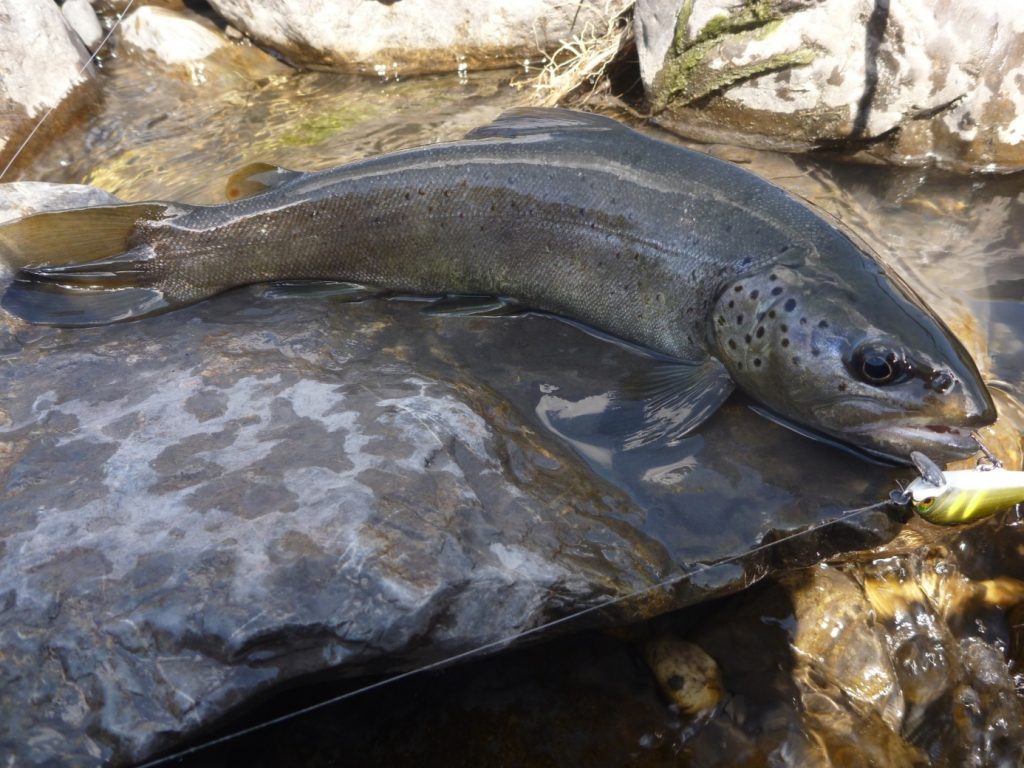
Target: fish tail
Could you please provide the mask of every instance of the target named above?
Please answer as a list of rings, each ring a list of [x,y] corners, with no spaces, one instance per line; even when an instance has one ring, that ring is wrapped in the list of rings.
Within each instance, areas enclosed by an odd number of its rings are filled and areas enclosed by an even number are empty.
[[[151,243],[132,244],[131,239],[141,222],[162,220],[182,211],[178,205],[172,214],[163,202],[106,206],[35,214],[0,227],[0,253],[5,261],[18,268],[13,281],[0,301],[4,309],[31,323],[74,327],[99,325],[144,317],[173,307],[178,304],[164,295],[152,266],[155,252]]]

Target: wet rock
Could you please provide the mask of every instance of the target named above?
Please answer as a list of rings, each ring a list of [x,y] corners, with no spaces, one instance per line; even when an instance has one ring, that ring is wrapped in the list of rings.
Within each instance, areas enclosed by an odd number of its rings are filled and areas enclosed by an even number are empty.
[[[703,431],[674,447],[621,452],[613,425],[640,413],[639,402],[608,412],[619,371],[639,365],[635,355],[546,317],[457,322],[422,316],[414,304],[379,302],[339,306],[328,300],[272,301],[251,288],[148,321],[80,331],[27,327],[4,316],[0,336],[2,403],[0,467],[0,583],[8,585],[0,628],[0,687],[14,694],[0,698],[0,751],[16,752],[21,763],[137,761],[180,743],[240,707],[302,678],[394,672],[473,648],[496,649],[547,620],[603,604],[611,596],[634,596],[564,628],[631,621],[743,587],[775,568],[888,539],[898,528],[884,513],[814,532],[783,553],[747,555],[759,542],[819,524],[856,498],[878,499],[891,482],[886,472],[851,463],[731,403]],[[821,468],[822,486],[808,485],[807,464]],[[770,456],[794,456],[793,465],[775,469]],[[634,594],[672,575],[675,585]]]
[[[879,717],[892,731],[898,731],[904,716],[904,701],[887,649],[884,635],[873,619],[873,608],[854,579],[838,570],[823,566],[786,581],[792,599],[796,623],[791,643],[796,656],[796,676],[808,699],[827,689],[842,691],[842,697],[868,717]]]
[[[97,95],[93,69],[88,63],[89,53],[65,21],[58,6],[50,0],[26,0],[15,5],[7,4],[0,8],[0,172],[12,162],[22,144],[44,116],[49,114],[36,132],[27,151],[18,154],[18,163],[25,163],[45,146],[48,138],[66,129]]]
[[[88,0],[65,0],[61,7],[62,14],[68,23],[77,34],[87,48],[94,51],[103,38],[103,31],[98,18]]]
[[[722,685],[719,670],[714,660],[705,651],[695,644],[685,642],[666,633],[646,643],[644,650],[645,657],[666,699],[676,705],[682,713],[691,716],[698,716],[708,712],[718,704],[722,696]]]
[[[153,6],[142,6],[132,11],[123,21],[119,28],[122,42],[131,50],[142,53],[166,67],[186,73],[193,85],[212,85],[220,87],[240,86],[263,77],[288,71],[286,67],[249,43],[232,41],[211,22],[196,14]]]
[[[1013,8],[988,1],[967,6],[954,0],[891,4],[867,0],[812,3],[769,0],[736,3],[729,0],[640,0],[637,4],[638,46],[644,82],[661,124],[686,136],[792,151],[822,146],[859,150],[863,158],[910,165],[936,164],[956,170],[1008,171],[1024,167],[1024,82],[1018,64],[1024,56],[1024,30]]]
[[[433,0],[404,0],[400,2],[381,2],[314,0],[211,0],[211,5],[232,25],[296,63],[329,68],[344,72],[378,74],[388,77],[422,73],[501,68],[518,65],[554,48],[587,25],[603,27],[608,23],[600,4],[579,3],[575,0],[504,0],[488,4],[486,14],[474,3]]]

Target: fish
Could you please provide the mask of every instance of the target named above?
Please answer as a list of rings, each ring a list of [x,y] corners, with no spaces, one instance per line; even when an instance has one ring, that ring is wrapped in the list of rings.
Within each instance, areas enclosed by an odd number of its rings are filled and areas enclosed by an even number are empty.
[[[940,525],[952,525],[973,522],[1024,503],[1024,472],[1007,470],[998,465],[983,463],[973,470],[942,471],[927,455],[914,451],[911,459],[922,475],[910,483],[904,491],[894,493],[893,501],[909,504],[917,514],[929,522]]]
[[[644,423],[632,444],[678,441],[705,422],[738,387],[759,413],[795,431],[879,462],[907,464],[914,449],[949,462],[975,453],[972,431],[996,420],[995,405],[969,353],[911,287],[839,226],[780,188],[733,164],[642,134],[608,117],[568,109],[512,109],[455,142],[405,149],[317,172],[298,172],[257,163],[229,179],[228,202],[212,206],[154,201],[34,214],[0,228],[0,252],[22,265],[0,302],[7,311],[31,323],[78,327],[134,320],[188,305],[242,285],[279,281],[330,281],[340,297],[429,296],[436,314],[491,315],[527,310],[554,315],[636,346],[657,360],[643,380]]]

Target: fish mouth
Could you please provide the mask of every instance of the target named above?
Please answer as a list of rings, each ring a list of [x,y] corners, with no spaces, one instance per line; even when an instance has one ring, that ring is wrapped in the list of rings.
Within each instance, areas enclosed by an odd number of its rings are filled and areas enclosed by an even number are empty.
[[[967,458],[981,450],[972,428],[965,426],[926,422],[898,422],[876,420],[842,430],[823,430],[820,426],[816,428],[794,421],[758,404],[747,404],[751,409],[762,416],[801,435],[845,451],[872,463],[890,466],[913,465],[910,457],[911,451],[919,451],[938,463],[943,464]],[[892,408],[892,415],[898,412]]]
[[[906,464],[912,451],[919,451],[937,462],[946,463],[967,458],[977,453],[980,448],[973,429],[968,427],[937,423],[907,424],[881,424],[875,423],[853,430],[849,434],[867,438],[863,443],[855,438],[852,443],[872,454]]]

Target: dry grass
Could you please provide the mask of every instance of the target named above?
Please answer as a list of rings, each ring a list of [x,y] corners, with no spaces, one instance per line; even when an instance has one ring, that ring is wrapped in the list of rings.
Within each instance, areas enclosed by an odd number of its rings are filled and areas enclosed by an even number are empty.
[[[583,1],[587,6],[598,9],[607,22],[602,29],[588,20],[570,40],[562,41],[560,46],[553,54],[545,55],[546,63],[537,75],[512,83],[521,90],[531,89],[527,102],[540,106],[555,106],[585,86],[590,92],[578,102],[584,103],[604,77],[607,67],[623,49],[631,43],[633,36],[632,8],[635,0],[606,0],[602,3]]]

